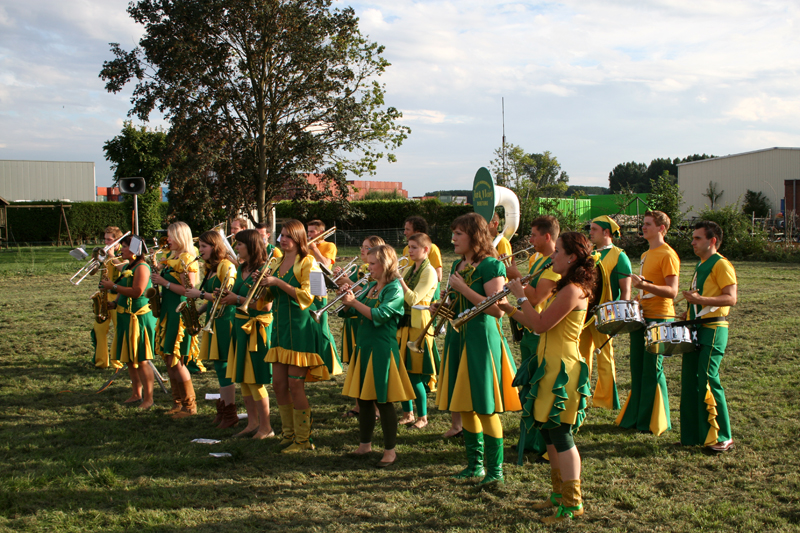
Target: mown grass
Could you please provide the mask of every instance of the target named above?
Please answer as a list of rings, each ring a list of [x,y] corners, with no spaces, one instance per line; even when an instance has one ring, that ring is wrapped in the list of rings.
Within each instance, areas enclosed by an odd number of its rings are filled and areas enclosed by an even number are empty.
[[[76,288],[66,282],[78,263],[67,256],[68,272],[32,275],[4,274],[0,284],[0,531],[257,531],[544,531],[529,505],[548,491],[548,465],[536,464],[515,465],[515,455],[507,448],[518,438],[518,413],[502,415],[507,437],[506,484],[481,492],[449,478],[464,464],[463,443],[439,438],[449,425],[449,415],[431,410],[431,426],[420,432],[400,430],[397,467],[383,471],[372,468],[379,455],[357,460],[343,455],[358,443],[356,421],[339,417],[353,403],[340,395],[343,378],[307,386],[314,412],[316,452],[290,456],[279,454],[275,443],[236,439],[210,425],[214,402],[201,402],[201,415],[177,422],[164,415],[169,399],[159,392],[157,408],[145,413],[121,405],[129,392],[123,379],[101,394],[94,392],[110,373],[91,368],[89,334],[91,281]],[[698,449],[673,447],[679,432],[680,357],[666,360],[674,431],[658,437],[620,430],[613,425],[614,413],[594,408],[576,438],[583,460],[583,482],[587,515],[556,530],[605,531],[799,531],[800,523],[800,464],[798,406],[800,399],[800,332],[798,267],[780,264],[738,263],[740,303],[733,311],[730,344],[722,370],[737,448],[723,456],[708,456]],[[617,343],[619,385],[624,399],[629,386],[627,337]],[[217,391],[213,372],[194,376],[198,394]],[[199,436],[223,441],[212,446],[189,443]],[[688,286],[691,264],[683,266],[682,287]],[[231,453],[231,458],[210,458],[210,451]],[[339,320],[331,320],[338,339]],[[375,447],[380,449],[380,430],[378,426]]]

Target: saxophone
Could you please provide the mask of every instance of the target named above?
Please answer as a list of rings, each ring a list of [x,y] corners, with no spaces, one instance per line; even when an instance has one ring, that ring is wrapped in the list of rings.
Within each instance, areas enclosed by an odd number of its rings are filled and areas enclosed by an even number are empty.
[[[158,286],[154,285],[151,288],[147,289],[144,295],[148,299],[153,317],[158,318],[160,317],[161,305],[161,297]],[[156,248],[151,255],[145,256],[147,264],[151,267],[151,272],[155,272],[157,267],[157,255],[160,249]]]
[[[109,319],[108,300],[108,290],[101,288],[96,292],[91,297],[96,323],[102,323]],[[101,269],[101,276],[100,281],[109,281],[108,270],[108,260]]]
[[[176,312],[181,314],[185,329],[188,334],[194,336],[201,332],[200,317],[196,307],[195,298],[186,298],[186,300],[181,302],[176,308]],[[194,288],[188,274],[188,266],[196,261],[200,258],[198,256],[187,265],[182,258],[179,259],[183,268],[185,275],[181,277],[184,288],[188,290]]]

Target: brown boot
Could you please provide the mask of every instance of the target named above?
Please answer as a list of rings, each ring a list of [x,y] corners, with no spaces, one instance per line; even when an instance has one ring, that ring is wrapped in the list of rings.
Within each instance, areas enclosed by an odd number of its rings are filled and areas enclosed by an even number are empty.
[[[180,412],[176,413],[172,418],[177,419],[183,418],[194,415],[197,413],[196,399],[192,381],[190,380],[183,382],[184,396],[182,404],[183,406]]]
[[[584,514],[581,489],[579,479],[573,480],[562,481],[562,501],[554,515],[543,518],[542,522],[549,525],[561,522]]]
[[[535,503],[531,506],[533,509],[538,510],[549,509],[553,507],[557,507],[560,505],[562,498],[562,482],[560,469],[551,469],[551,477],[552,491],[550,495],[546,500]]]
[[[230,404],[224,404],[222,410],[222,417],[221,422],[218,426],[218,428],[223,429],[232,428],[238,425],[239,421],[237,407],[235,403]]]
[[[182,408],[182,399],[184,394],[183,389],[183,383],[173,378],[170,378],[170,383],[173,400],[173,407],[165,414],[173,415],[179,412]]]
[[[216,401],[216,408],[217,410],[215,418],[212,421],[212,425],[216,425],[222,422],[223,416],[223,410],[225,406],[224,402],[221,398]]]

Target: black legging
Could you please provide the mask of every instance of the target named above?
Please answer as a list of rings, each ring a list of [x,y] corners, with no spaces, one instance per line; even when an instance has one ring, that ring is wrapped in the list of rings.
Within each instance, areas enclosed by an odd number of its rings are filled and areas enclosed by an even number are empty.
[[[358,399],[357,401],[359,408],[359,423],[360,443],[371,443],[375,426],[374,406],[376,403],[381,417],[381,424],[383,432],[384,445],[384,449],[390,450],[395,448],[396,444],[397,430],[397,417],[395,409],[392,403],[378,403],[372,400],[366,400]]]

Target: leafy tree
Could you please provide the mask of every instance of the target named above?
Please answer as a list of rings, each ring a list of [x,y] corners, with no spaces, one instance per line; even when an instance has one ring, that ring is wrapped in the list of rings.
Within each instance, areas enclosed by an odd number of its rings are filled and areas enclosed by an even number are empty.
[[[672,160],[668,158],[656,158],[658,159],[653,159],[647,168],[645,175],[646,183],[649,185],[652,180],[656,180],[662,176],[665,171],[674,178],[676,179],[677,175],[677,164],[681,161],[678,159]],[[643,192],[650,192],[648,191],[640,191]]]
[[[385,88],[376,80],[390,64],[382,55],[384,48],[361,35],[353,8],[331,9],[331,0],[159,0],[139,0],[128,5],[128,14],[146,29],[138,47],[129,52],[112,42],[113,60],[105,62],[100,75],[110,92],[119,93],[128,82],[136,80],[130,113],[145,121],[156,108],[168,118],[175,148],[171,158],[176,161],[175,190],[190,191],[203,184],[216,201],[235,202],[227,210],[257,210],[259,221],[265,220],[274,197],[288,194],[299,201],[333,199],[344,203],[347,193],[345,173],[374,173],[379,159],[395,160],[390,151],[398,148],[411,130],[395,122],[403,116],[397,109],[385,106]],[[320,175],[324,186],[321,191],[305,177],[309,173]],[[199,210],[208,212],[207,201]]]
[[[761,192],[752,191],[748,189],[745,194],[744,198],[743,211],[746,215],[752,216],[754,213],[757,218],[763,218],[768,217],[771,205],[767,197]]]
[[[616,193],[621,191],[626,188],[631,189],[636,193],[645,192],[649,192],[649,183],[646,179],[647,165],[631,161],[633,162],[618,164],[609,175],[609,187],[612,193]]]
[[[724,190],[719,190],[717,182],[709,181],[709,184],[706,190],[702,195],[710,200],[710,207],[713,212],[715,206],[721,197],[724,193]]]
[[[164,131],[148,129],[146,126],[134,127],[131,121],[126,121],[120,134],[105,143],[103,147],[106,160],[110,161],[116,184],[123,177],[144,177],[146,182],[147,192],[138,196],[139,223],[140,231],[143,237],[155,236],[155,231],[162,228],[163,222],[160,211],[161,197],[161,185],[167,181],[171,168],[164,156],[168,149],[167,135]],[[133,206],[132,196],[126,195],[126,202],[132,212]]]
[[[504,160],[502,147],[495,150],[494,154],[495,158],[490,163],[490,169],[498,184],[507,187],[520,183],[526,176],[527,167],[533,163],[530,155],[526,154],[523,148],[517,145],[511,144],[506,145],[505,160]]]
[[[651,191],[648,197],[648,205],[654,210],[658,210],[663,212],[669,216],[671,222],[670,227],[670,232],[673,228],[679,231],[683,223],[683,213],[681,206],[683,203],[683,197],[674,177],[670,175],[665,171],[658,179],[651,182]]]
[[[608,188],[599,186],[592,186],[570,185],[565,192],[565,196],[573,196],[576,191],[581,192],[585,195],[601,195],[610,194],[610,190]]]
[[[363,200],[406,200],[399,191],[395,190],[371,190],[364,194]]]

